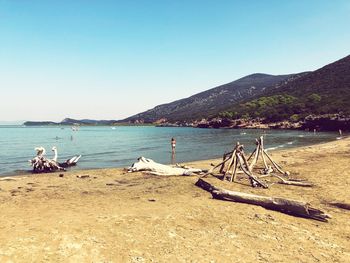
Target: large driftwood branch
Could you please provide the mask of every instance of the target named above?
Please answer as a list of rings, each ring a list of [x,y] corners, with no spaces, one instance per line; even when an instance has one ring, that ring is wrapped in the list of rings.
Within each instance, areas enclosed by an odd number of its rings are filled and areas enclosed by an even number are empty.
[[[299,217],[309,218],[320,221],[327,222],[330,216],[326,214],[322,211],[318,209],[311,207],[308,203],[284,198],[262,196],[244,193],[232,191],[227,190],[219,188],[207,182],[200,178],[195,185],[211,193],[212,193],[213,198],[230,201],[243,203],[261,206],[267,209],[273,210]]]

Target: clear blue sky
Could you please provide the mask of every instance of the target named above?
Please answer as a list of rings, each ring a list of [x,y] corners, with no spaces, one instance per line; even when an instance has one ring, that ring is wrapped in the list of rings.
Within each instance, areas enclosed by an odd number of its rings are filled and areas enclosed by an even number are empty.
[[[281,74],[313,70],[350,54],[350,0],[323,0],[229,1],[189,1],[158,1],[152,0],[146,1],[73,1],[69,0],[45,1],[0,0],[0,120],[60,120],[65,117],[105,119],[119,119],[148,109],[160,104],[182,98],[255,72]]]

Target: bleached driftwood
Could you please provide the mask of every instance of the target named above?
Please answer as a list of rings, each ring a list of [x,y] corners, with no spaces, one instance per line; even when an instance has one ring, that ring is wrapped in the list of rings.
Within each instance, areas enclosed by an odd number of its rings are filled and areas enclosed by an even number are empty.
[[[299,217],[309,218],[320,221],[327,222],[330,216],[326,214],[322,211],[318,209],[311,207],[309,203],[284,198],[274,197],[262,196],[239,192],[226,190],[215,186],[211,184],[200,178],[195,185],[211,193],[214,199],[218,199],[249,204],[261,206],[267,209],[273,210]]]
[[[315,185],[312,183],[308,182],[299,180],[291,179],[286,180],[283,178],[276,175],[273,175],[276,177],[280,179],[281,180],[277,183],[282,184],[291,185],[305,187],[312,187]]]
[[[298,186],[307,187],[312,187],[313,185],[312,183],[299,180],[292,179],[288,179],[290,172],[286,171],[284,171],[282,167],[274,161],[264,148],[263,136],[259,136],[261,137],[255,141],[257,146],[255,152],[257,153],[255,157],[256,161],[255,159],[251,164],[251,166],[252,170],[255,164],[256,164],[259,157],[260,156],[262,157],[264,166],[263,173],[264,175],[260,177],[272,176],[278,178],[280,181],[277,183],[282,184]],[[272,165],[271,167],[267,163],[267,159]],[[283,178],[282,176],[288,177],[287,178],[287,179]],[[282,175],[280,175],[276,174],[278,173]]]
[[[137,162],[133,163],[128,169],[128,172],[145,171],[149,172],[150,174],[157,175],[169,176],[172,175],[187,175],[200,174],[204,172],[200,169],[193,168],[189,167],[172,166],[162,164],[155,162],[151,159],[146,158],[144,157],[140,157]]]
[[[281,166],[274,161],[264,148],[263,136],[260,136],[260,138],[256,140],[256,147],[247,159],[244,152],[243,146],[238,143],[231,152],[225,153],[223,156],[223,160],[217,165],[211,168],[208,173],[212,174],[215,168],[221,167],[219,173],[223,175],[223,179],[231,175],[230,181],[236,181],[237,174],[242,173],[248,177],[253,187],[257,186],[261,186],[268,189],[268,184],[261,179],[271,176],[275,177],[279,179],[278,183],[282,184],[300,186],[307,187],[311,187],[314,185],[308,182],[292,179],[287,179],[290,174],[288,171],[284,171]],[[256,167],[259,157],[262,161],[263,167]],[[255,173],[258,169],[262,175],[258,176],[259,173]],[[270,161],[270,165],[268,165]]]
[[[54,152],[54,156],[53,159],[49,159],[45,157],[46,151],[43,147],[38,147],[34,149],[37,151],[37,155],[31,160],[29,160],[30,165],[33,167],[33,172],[36,173],[43,173],[48,172],[61,171],[59,170],[65,171],[65,168],[72,166],[75,166],[81,157],[81,155],[77,156],[75,156],[69,159],[62,163],[59,163],[57,160],[58,156],[56,147],[53,147],[52,150]]]
[[[230,182],[235,181],[236,174],[241,172],[247,176],[250,180],[252,187],[260,186],[264,188],[268,188],[268,185],[257,177],[257,176],[253,174],[252,169],[249,164],[244,154],[243,146],[238,141],[233,150],[229,153],[225,153],[223,157],[223,161],[209,170],[208,173],[209,174],[213,173],[214,169],[215,169],[221,166],[220,173],[223,174],[223,180],[231,173]]]

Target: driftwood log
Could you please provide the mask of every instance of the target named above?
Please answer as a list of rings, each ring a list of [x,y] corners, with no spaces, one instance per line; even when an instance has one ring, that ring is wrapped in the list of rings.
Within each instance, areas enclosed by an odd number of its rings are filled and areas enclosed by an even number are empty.
[[[283,198],[262,196],[239,192],[226,190],[215,186],[211,184],[200,178],[195,185],[211,193],[214,199],[218,199],[249,204],[256,205],[263,207],[267,209],[278,211],[284,213],[295,216],[312,219],[324,222],[327,222],[330,216],[326,214],[322,211],[318,209],[312,208],[309,203]]]

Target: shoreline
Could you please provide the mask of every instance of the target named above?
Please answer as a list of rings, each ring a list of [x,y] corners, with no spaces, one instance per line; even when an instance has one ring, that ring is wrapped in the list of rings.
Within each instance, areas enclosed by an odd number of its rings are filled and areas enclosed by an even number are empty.
[[[275,196],[308,202],[313,206],[323,210],[332,217],[327,223],[296,217],[252,205],[214,200],[209,193],[195,186],[197,176],[153,176],[140,173],[126,173],[121,168],[67,171],[61,178],[60,173],[38,174],[27,176],[21,175],[10,181],[0,181],[0,226],[1,230],[0,249],[0,261],[29,262],[83,262],[87,261],[98,262],[232,262],[232,258],[241,262],[347,262],[350,258],[350,233],[349,210],[331,206],[335,202],[350,202],[350,170],[346,169],[350,155],[350,138],[324,143],[274,151],[270,152],[275,161],[291,172],[292,178],[304,179],[316,185],[310,188],[273,184],[268,189],[252,188],[247,180],[243,178],[237,183],[222,181],[212,177],[206,179],[215,185],[236,191],[267,196]],[[209,168],[212,162],[216,163],[221,159],[187,162],[190,166],[201,168]]]

